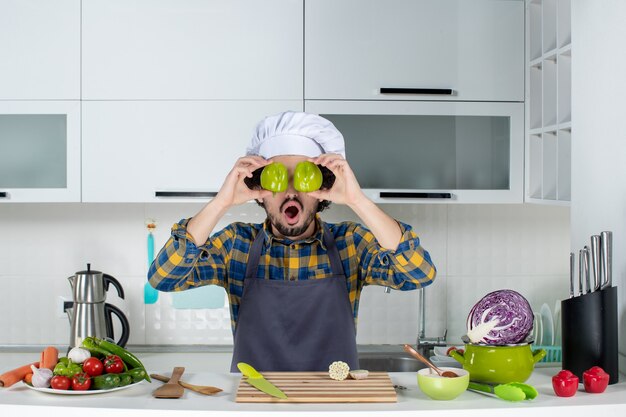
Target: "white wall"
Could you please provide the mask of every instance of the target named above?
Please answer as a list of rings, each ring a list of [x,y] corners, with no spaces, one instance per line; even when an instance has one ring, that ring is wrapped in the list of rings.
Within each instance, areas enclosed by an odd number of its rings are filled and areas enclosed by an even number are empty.
[[[146,278],[147,264],[145,219],[154,218],[158,223],[155,239],[157,252],[167,238],[171,225],[183,217],[192,216],[202,205],[189,204],[0,204],[0,345],[17,344],[66,344],[69,338],[69,322],[60,311],[59,296],[70,298],[70,288],[66,278],[90,262],[93,268],[114,275],[124,286],[127,299],[121,300],[110,290],[107,301],[122,308],[131,322],[131,344],[231,344],[230,321],[227,308],[192,310],[173,309],[170,294],[161,293],[157,304],[143,305],[143,289]],[[440,336],[447,326],[450,341],[457,342],[463,333],[466,316],[473,303],[489,291],[502,288],[515,289],[526,295],[537,312],[543,303],[553,306],[557,300],[566,297],[568,288],[569,208],[528,205],[387,205],[382,208],[394,217],[413,226],[438,267],[438,279],[428,290],[428,336]],[[369,287],[362,294],[357,342],[367,344],[414,342],[418,324],[417,291],[386,294],[381,287]],[[217,227],[236,220],[258,222],[264,220],[264,212],[253,203],[233,209]],[[329,222],[357,218],[345,207],[333,206],[322,218]]]
[[[600,1],[572,0],[572,162],[571,249],[577,251],[589,242],[589,236],[604,230],[613,230],[614,250],[613,281],[618,288],[618,304],[620,347],[620,370],[626,373],[626,287],[626,184],[626,137],[624,123],[626,119],[626,110],[623,102],[626,95],[626,54],[623,49],[626,38],[626,3],[622,0],[606,0]]]

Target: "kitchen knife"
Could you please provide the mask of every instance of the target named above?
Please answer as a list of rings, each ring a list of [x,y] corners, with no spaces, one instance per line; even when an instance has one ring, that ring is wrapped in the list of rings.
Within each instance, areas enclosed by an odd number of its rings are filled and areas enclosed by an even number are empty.
[[[270,382],[266,380],[263,376],[247,363],[240,362],[236,365],[241,372],[246,377],[245,381],[252,386],[261,391],[274,397],[282,399],[287,399],[288,397],[283,392]]]
[[[584,250],[584,269],[586,288],[586,293],[590,293],[591,292],[590,271],[590,254],[589,247],[585,245]]]
[[[574,283],[575,269],[574,271],[575,265],[575,257],[574,253],[570,253],[570,285],[569,290],[570,298],[574,298]]]
[[[593,285],[594,291],[600,290],[601,280],[601,264],[600,260],[601,244],[599,235],[591,235],[591,262],[593,278]]]
[[[612,286],[612,231],[602,231],[601,234],[601,254],[603,274],[604,279],[601,284],[601,290]]]
[[[584,250],[582,249],[580,250],[579,251],[579,265],[578,286],[578,296],[583,295],[584,290],[583,289],[583,283],[584,267],[583,262],[584,264]]]

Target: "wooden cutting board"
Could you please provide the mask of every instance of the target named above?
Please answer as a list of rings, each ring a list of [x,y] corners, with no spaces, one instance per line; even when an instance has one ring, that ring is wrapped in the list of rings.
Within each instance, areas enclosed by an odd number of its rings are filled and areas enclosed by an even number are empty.
[[[397,395],[387,372],[370,372],[368,378],[361,380],[347,379],[343,381],[336,381],[331,379],[327,372],[262,372],[263,376],[286,394],[289,399],[281,399],[273,397],[258,390],[247,383],[243,377],[240,381],[236,397],[236,402],[247,403],[266,403],[270,402],[291,403],[358,403],[397,402]]]

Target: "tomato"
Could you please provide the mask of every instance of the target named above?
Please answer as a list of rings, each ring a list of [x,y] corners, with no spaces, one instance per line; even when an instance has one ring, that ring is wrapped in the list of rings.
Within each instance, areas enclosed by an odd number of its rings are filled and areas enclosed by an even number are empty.
[[[68,390],[70,388],[71,382],[70,378],[65,376],[57,375],[51,379],[50,384],[52,389],[64,390]]]
[[[110,355],[105,358],[104,364],[104,368],[107,373],[112,373],[116,374],[124,372],[124,365],[122,360],[119,356],[115,355]]]
[[[579,378],[570,371],[568,370],[562,370],[552,377],[552,384],[555,394],[560,397],[570,397],[574,395],[578,389]]]
[[[102,374],[104,370],[104,365],[99,359],[94,357],[90,357],[83,362],[82,369],[86,373],[90,376],[98,376]]]
[[[78,391],[84,391],[89,389],[91,385],[91,379],[89,375],[86,373],[82,372],[80,373],[75,375],[72,379],[72,389]]]
[[[591,393],[600,393],[604,392],[607,387],[609,380],[609,374],[605,372],[600,366],[595,366],[583,372],[583,381],[584,387],[586,392]]]

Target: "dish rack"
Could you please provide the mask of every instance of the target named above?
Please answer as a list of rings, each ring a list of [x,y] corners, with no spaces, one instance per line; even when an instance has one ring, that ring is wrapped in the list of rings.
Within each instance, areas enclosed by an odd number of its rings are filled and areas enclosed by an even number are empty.
[[[534,345],[532,349],[535,350],[542,349],[546,351],[546,355],[539,363],[549,363],[562,362],[562,346]]]

